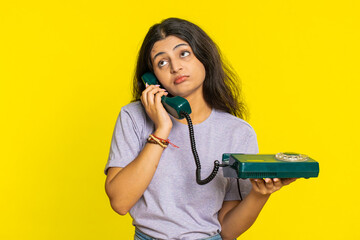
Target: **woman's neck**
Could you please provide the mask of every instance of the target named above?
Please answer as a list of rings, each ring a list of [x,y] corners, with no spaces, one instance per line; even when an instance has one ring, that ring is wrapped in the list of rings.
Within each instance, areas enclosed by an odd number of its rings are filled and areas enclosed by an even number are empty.
[[[191,108],[191,112],[190,116],[193,124],[198,124],[204,121],[210,116],[212,109],[205,101],[202,97],[194,98],[187,98]],[[187,120],[185,118],[180,120],[179,119],[175,119],[178,121],[184,124],[187,124]]]

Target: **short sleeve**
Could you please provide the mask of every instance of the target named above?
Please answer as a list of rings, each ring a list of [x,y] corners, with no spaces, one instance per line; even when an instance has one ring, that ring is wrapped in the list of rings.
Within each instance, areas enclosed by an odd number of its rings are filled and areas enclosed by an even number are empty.
[[[247,149],[245,154],[258,154],[259,152],[258,144],[257,141],[257,137],[255,132],[251,127],[251,130],[248,135],[247,142]]]
[[[128,110],[122,108],[116,122],[113,134],[107,163],[105,167],[104,173],[107,174],[108,168],[113,167],[124,167],[127,165],[137,157],[141,150],[141,139],[140,128],[136,122],[136,117],[132,116]]]

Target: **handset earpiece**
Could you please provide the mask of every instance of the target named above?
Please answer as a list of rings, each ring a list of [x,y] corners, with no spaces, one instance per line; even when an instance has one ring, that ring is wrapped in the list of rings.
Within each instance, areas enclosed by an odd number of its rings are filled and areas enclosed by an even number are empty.
[[[189,104],[187,100],[186,99],[179,96],[172,97],[162,96],[161,101],[165,109],[174,117],[178,119],[183,119],[184,117],[182,113],[186,113],[189,114],[191,113],[191,109]],[[141,78],[144,83],[144,84],[153,85],[159,84],[160,85],[156,77],[153,73],[149,72],[143,74]]]

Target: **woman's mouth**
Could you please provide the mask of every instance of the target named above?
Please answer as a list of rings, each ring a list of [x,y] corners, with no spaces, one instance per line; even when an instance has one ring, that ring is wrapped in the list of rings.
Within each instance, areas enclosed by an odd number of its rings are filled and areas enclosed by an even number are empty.
[[[174,83],[175,84],[179,84],[185,81],[189,76],[187,75],[181,75],[177,77],[176,76]]]

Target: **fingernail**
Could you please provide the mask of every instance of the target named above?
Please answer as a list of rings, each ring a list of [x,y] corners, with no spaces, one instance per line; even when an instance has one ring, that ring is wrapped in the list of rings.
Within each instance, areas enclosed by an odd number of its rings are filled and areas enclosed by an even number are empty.
[[[147,82],[145,85],[147,88],[149,86]]]
[[[159,87],[161,85],[154,85]]]

